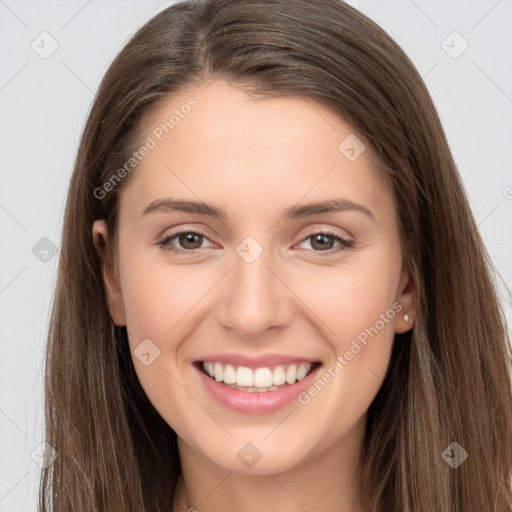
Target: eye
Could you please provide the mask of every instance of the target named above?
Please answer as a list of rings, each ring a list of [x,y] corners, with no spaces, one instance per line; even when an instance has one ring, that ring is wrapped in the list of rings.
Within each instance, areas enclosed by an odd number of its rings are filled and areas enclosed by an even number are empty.
[[[305,238],[301,243],[309,241],[311,246],[314,250],[314,252],[324,252],[328,254],[332,254],[353,246],[353,242],[349,240],[342,238],[338,234],[327,231],[322,231],[320,232],[314,233]],[[339,243],[337,248],[333,249],[335,242]]]
[[[207,239],[206,235],[200,231],[184,230],[163,237],[157,244],[167,251],[180,254],[195,254],[205,247],[202,247],[203,242]],[[327,231],[313,233],[304,239],[301,243],[309,241],[314,252],[332,254],[353,246],[353,242],[343,238],[335,233]],[[332,249],[337,241],[338,247]],[[175,242],[180,245],[176,248]]]
[[[193,231],[182,231],[170,234],[161,239],[158,244],[166,250],[175,253],[181,253],[194,254],[200,250],[202,245],[207,236],[202,233],[197,231]],[[176,247],[173,243],[175,241],[182,247]]]

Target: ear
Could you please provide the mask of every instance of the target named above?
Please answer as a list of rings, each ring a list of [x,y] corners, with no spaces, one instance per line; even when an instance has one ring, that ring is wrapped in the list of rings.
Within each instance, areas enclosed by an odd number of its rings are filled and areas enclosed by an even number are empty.
[[[406,332],[413,327],[416,314],[416,287],[409,264],[405,263],[403,267],[397,294],[396,300],[402,307],[402,308],[395,318],[394,325],[395,329],[395,333],[401,333]],[[409,320],[408,322],[403,318],[406,314]]]
[[[126,317],[118,272],[115,258],[112,249],[109,244],[107,225],[105,220],[102,219],[94,221],[92,229],[92,234],[95,247],[102,261],[102,271],[110,315],[114,323],[118,326],[122,326],[126,325]]]

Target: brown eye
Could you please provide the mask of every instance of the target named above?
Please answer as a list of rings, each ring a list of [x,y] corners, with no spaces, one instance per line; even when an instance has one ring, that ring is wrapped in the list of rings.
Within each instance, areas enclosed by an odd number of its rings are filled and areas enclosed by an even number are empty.
[[[207,249],[211,247],[203,247],[204,242],[209,240],[206,236],[200,232],[192,231],[179,231],[164,237],[156,244],[159,245],[167,251],[182,255],[187,255],[199,253],[202,249]]]
[[[312,251],[318,253],[325,253],[326,256],[336,253],[345,249],[353,247],[353,241],[342,238],[338,234],[329,232],[317,232],[319,233],[314,233],[303,239],[302,244],[309,242]]]
[[[316,234],[310,236],[311,240],[311,246],[315,249],[322,251],[331,249],[334,245],[334,239],[331,235],[325,234]]]
[[[197,233],[191,232],[185,232],[178,235],[178,241],[181,247],[185,249],[193,250],[201,247],[202,243],[203,235]]]

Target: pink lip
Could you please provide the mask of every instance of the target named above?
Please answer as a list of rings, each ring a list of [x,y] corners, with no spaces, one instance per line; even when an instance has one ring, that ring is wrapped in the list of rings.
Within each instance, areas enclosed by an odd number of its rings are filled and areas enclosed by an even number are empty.
[[[310,363],[315,362],[312,360],[298,357],[279,354],[265,354],[257,356],[249,356],[241,354],[213,354],[200,359],[201,362],[219,362],[236,366],[244,366],[250,368],[272,367],[285,364],[302,363]]]
[[[257,414],[268,414],[281,409],[285,407],[297,398],[297,396],[308,388],[316,377],[321,365],[314,369],[302,380],[278,390],[265,392],[247,392],[234,389],[209,377],[200,369],[199,365],[194,365],[204,386],[210,395],[217,403],[237,412]],[[286,361],[290,362],[289,357]]]

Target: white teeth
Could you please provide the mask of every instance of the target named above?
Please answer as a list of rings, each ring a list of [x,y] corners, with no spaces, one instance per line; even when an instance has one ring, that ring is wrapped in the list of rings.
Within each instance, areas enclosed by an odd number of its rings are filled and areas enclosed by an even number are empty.
[[[268,387],[272,385],[272,373],[269,368],[258,368],[254,373],[254,386],[259,388]]]
[[[236,371],[233,365],[227,364],[224,369],[224,383],[229,384],[234,384],[237,382]]]
[[[307,374],[311,368],[311,364],[307,363],[302,363],[297,371],[297,380],[299,381],[303,379]]]
[[[246,387],[250,387],[254,386],[254,376],[253,371],[249,368],[241,366],[237,368],[236,381],[237,385]]]
[[[214,368],[215,380],[219,382],[222,381],[223,381],[223,369],[221,363],[217,362],[214,364]]]
[[[284,384],[286,380],[285,373],[283,366],[279,366],[274,369],[274,370],[272,374],[272,384],[275,386],[279,386]]]
[[[254,369],[242,366],[236,367],[230,364],[225,364],[218,362],[203,362],[203,367],[206,373],[219,382],[223,382],[233,388],[251,392],[273,391],[282,386],[291,385],[305,378],[310,371],[312,366],[311,363],[292,364],[287,365],[287,369],[282,365],[277,366],[272,369],[265,367]]]
[[[229,385],[228,383],[228,386],[234,389],[235,389],[246,392],[266,392],[270,390],[275,390],[271,388],[250,387],[243,387],[236,385]],[[276,390],[279,387],[275,387]]]
[[[288,384],[292,384],[296,382],[297,369],[295,365],[290,365],[287,370],[285,379]]]

